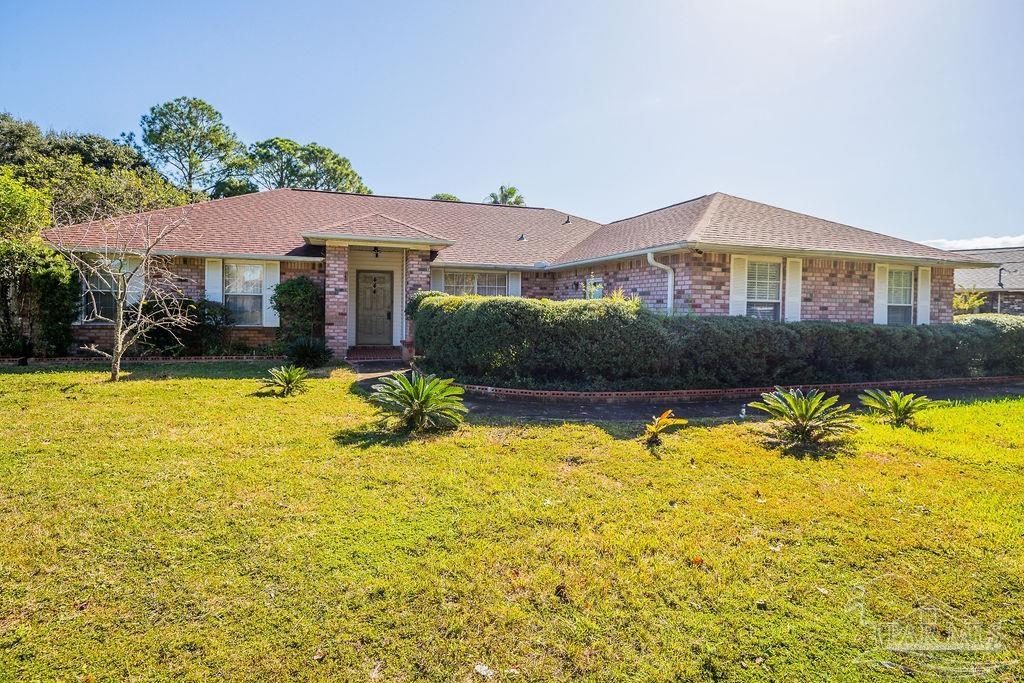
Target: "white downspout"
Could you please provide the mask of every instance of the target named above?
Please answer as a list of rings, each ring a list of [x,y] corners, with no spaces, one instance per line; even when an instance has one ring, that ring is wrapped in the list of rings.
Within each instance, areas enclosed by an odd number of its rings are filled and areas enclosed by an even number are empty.
[[[654,253],[649,251],[646,255],[648,263],[652,266],[666,272],[667,274],[667,297],[666,301],[667,315],[673,315],[674,303],[674,269],[670,266],[661,263],[655,260]]]

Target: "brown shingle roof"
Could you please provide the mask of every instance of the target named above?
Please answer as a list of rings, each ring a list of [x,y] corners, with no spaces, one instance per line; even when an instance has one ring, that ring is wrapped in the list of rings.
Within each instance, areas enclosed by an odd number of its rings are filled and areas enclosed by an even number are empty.
[[[1024,291],[1024,246],[1015,248],[998,248],[967,250],[956,250],[956,253],[973,257],[984,261],[1001,264],[1004,269],[1001,280],[1004,287],[999,287],[1000,277],[999,266],[984,268],[956,269],[954,274],[956,286],[983,290]]]
[[[438,246],[454,243],[440,250],[437,265],[488,265],[532,268],[544,263],[553,266],[618,257],[627,253],[679,245],[701,247],[741,248],[914,259],[963,264],[977,263],[973,258],[720,193],[705,196],[605,225],[546,208],[518,207],[306,190],[279,189],[200,203],[184,209],[188,222],[167,239],[162,250],[179,253],[297,257],[322,256],[323,248],[308,243],[307,235],[340,234],[399,240],[420,240]],[[87,247],[102,244],[102,223],[88,223],[59,230],[62,243]],[[157,225],[182,216],[182,207],[141,214]]]
[[[342,219],[338,226],[328,229],[321,229],[314,232],[321,234],[340,234],[370,238],[377,238],[386,236],[391,238],[415,240],[426,242],[437,241],[447,243],[451,241],[446,238],[416,227],[398,219],[378,213]]]
[[[436,263],[521,266],[530,267],[553,258],[598,228],[600,224],[574,216],[567,225],[565,213],[547,209],[305,190],[279,189],[200,203],[187,208],[188,223],[168,237],[163,250],[182,253],[219,253],[288,256],[322,255],[322,248],[306,244],[304,233],[342,233],[346,222],[366,236],[407,237],[418,232],[445,238],[455,243],[441,251]],[[92,223],[61,229],[62,242],[88,246],[101,243],[101,224]],[[144,214],[158,223],[181,215],[180,207]]]
[[[605,225],[581,243],[563,254],[557,263],[566,264],[651,248],[684,243],[703,248],[716,246],[799,252],[831,252],[854,256],[858,255],[964,263],[972,263],[974,259],[920,244],[721,193],[706,196]]]

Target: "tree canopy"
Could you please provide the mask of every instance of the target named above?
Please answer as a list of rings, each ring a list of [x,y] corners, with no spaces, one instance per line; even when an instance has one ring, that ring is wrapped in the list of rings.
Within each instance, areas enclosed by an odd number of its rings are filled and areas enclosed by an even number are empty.
[[[435,200],[455,202],[459,202],[461,201],[456,195],[448,193],[437,193],[432,196],[431,199]]]
[[[498,192],[492,192],[485,201],[497,205],[505,205],[520,206],[525,205],[525,200],[516,187],[512,186],[500,185]]]
[[[232,174],[239,157],[243,156],[243,149],[236,136],[223,121],[221,113],[200,98],[181,97],[155,106],[140,119],[141,144],[153,164],[165,172],[183,189],[191,193],[211,191],[218,182]]]
[[[0,219],[8,235],[31,236],[50,223],[53,217],[50,206],[59,207],[61,221],[89,220],[99,213],[107,215],[185,204],[192,198],[171,184],[152,168],[141,154],[128,144],[93,134],[43,132],[33,122],[19,120],[8,114],[0,114],[0,161],[3,165],[0,195]]]
[[[36,233],[41,228],[47,225],[50,219],[50,199],[47,193],[22,183],[15,175],[15,169],[11,166],[0,166],[0,239],[4,238],[9,239],[24,238]]]
[[[317,143],[302,144],[290,139],[277,137],[252,144],[249,149],[250,175],[255,183],[266,189],[272,189],[288,187],[337,191],[364,194],[372,193],[352,167],[348,159]]]

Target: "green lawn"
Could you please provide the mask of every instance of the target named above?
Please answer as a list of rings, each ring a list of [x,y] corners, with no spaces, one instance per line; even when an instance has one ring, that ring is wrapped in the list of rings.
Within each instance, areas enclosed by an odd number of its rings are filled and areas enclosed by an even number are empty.
[[[649,680],[908,680],[904,674],[857,661],[878,645],[856,606],[860,587],[872,619],[890,620],[919,606],[939,605],[959,619],[996,627],[1009,647],[989,657],[1024,660],[1024,401],[990,402],[931,410],[917,432],[864,423],[848,452],[831,459],[798,459],[763,449],[750,425],[691,427],[670,436],[659,460],[635,443],[636,425],[494,423],[477,419],[453,434],[412,441],[390,440],[372,432],[373,416],[344,369],[320,373],[307,394],[283,400],[253,396],[266,365],[143,366],[115,386],[95,370],[5,370],[0,377],[0,680],[485,680],[473,667],[489,666],[495,680],[610,679]],[[1007,681],[1024,673],[1018,663],[998,675]]]

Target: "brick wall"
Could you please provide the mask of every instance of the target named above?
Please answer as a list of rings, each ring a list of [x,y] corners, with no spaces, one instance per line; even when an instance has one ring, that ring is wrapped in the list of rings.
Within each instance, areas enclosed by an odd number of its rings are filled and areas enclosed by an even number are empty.
[[[931,267],[931,298],[930,311],[931,323],[953,323],[953,313],[952,304],[954,292],[954,270],[950,268]]]
[[[326,246],[325,275],[325,341],[338,360],[344,358],[348,349],[347,329],[349,289],[348,276],[348,246]]]
[[[556,273],[548,272],[524,271],[521,275],[521,293],[524,298],[554,298],[555,294],[555,287]]]
[[[1005,291],[1003,292],[988,292],[986,295],[986,304],[982,306],[979,312],[990,313],[1000,312],[1005,314],[1018,315],[1024,315],[1024,292],[1016,291]]]
[[[407,250],[405,254],[405,296],[404,301],[408,301],[410,296],[415,292],[429,290],[431,281],[430,272],[430,252],[425,250]],[[412,338],[412,320],[406,317],[406,337]]]
[[[730,267],[730,255],[723,253],[706,253],[702,254],[687,252],[672,255],[670,259],[676,274],[675,291],[675,311],[680,314],[713,315],[729,315]],[[667,260],[664,256],[658,260]]]
[[[821,259],[803,259],[801,320],[872,323],[874,319],[874,264],[870,262]]]
[[[625,295],[630,296],[637,295],[651,310],[665,311],[667,304],[667,273],[648,264],[645,256],[611,262],[595,264],[591,266],[555,272],[554,284],[550,297],[561,300],[585,298],[585,285],[588,277],[600,277],[603,285],[604,296],[608,296],[617,290],[622,290]]]

